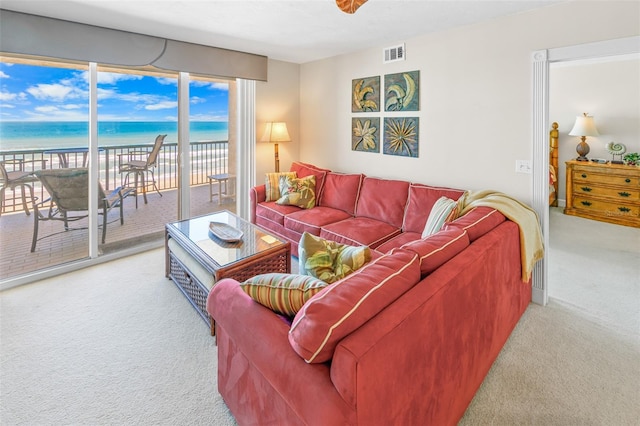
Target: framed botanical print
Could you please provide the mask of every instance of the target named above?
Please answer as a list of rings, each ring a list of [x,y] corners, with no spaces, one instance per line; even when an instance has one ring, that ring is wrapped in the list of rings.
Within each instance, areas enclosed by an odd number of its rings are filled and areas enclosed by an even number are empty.
[[[408,72],[384,75],[385,91],[385,111],[419,111],[420,70]]]
[[[418,158],[419,150],[419,117],[386,117],[384,120],[384,133],[383,152],[384,154]]]
[[[352,150],[355,151],[373,152],[380,153],[380,117],[362,117],[360,118],[352,118]]]
[[[375,76],[373,77],[361,78],[352,80],[352,112],[380,112],[380,76]]]

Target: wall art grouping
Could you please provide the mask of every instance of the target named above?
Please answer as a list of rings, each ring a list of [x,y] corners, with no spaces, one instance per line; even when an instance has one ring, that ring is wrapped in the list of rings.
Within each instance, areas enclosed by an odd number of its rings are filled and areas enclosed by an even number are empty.
[[[385,103],[383,112],[393,114],[382,118],[373,116],[361,117],[352,117],[352,129],[351,146],[353,151],[380,153],[381,146],[383,154],[411,157],[418,157],[419,145],[419,117],[412,117],[398,116],[397,112],[414,111],[419,111],[420,71],[402,72],[384,75],[384,91],[381,91],[381,76],[376,76],[360,78],[352,80],[352,113],[381,113],[381,102]],[[384,128],[380,128],[381,120]]]

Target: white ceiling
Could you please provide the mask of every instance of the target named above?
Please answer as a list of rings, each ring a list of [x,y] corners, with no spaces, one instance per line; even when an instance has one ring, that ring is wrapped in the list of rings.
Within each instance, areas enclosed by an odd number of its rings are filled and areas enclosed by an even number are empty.
[[[392,46],[414,36],[472,24],[502,16],[520,13],[567,0],[514,0],[510,1],[474,0],[369,0],[352,15],[340,11],[333,0],[122,0],[0,0],[0,8],[178,40],[259,54],[279,60],[297,63],[303,63],[373,47]]]

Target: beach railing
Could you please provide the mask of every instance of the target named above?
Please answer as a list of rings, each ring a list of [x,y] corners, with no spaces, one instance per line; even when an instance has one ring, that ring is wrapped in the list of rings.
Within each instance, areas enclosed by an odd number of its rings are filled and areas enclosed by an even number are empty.
[[[0,151],[0,161],[4,161],[12,165],[21,163],[23,171],[36,171],[44,168],[75,167],[86,167],[86,152],[58,146],[56,149],[32,149],[5,151]],[[190,143],[190,185],[199,185],[208,183],[207,176],[215,174],[228,173],[228,141],[201,141]],[[133,152],[150,151],[154,144],[139,144],[137,145],[122,145],[100,146],[98,154],[99,168],[99,178],[105,190],[110,190],[122,185],[125,176],[119,173],[119,157]],[[158,156],[157,163],[154,173],[157,186],[160,190],[173,189],[177,188],[177,156],[178,150],[177,143],[164,143]],[[2,205],[4,213],[23,211],[21,203]],[[41,200],[47,196],[39,182],[34,182],[34,196]],[[66,149],[64,160],[58,153]]]

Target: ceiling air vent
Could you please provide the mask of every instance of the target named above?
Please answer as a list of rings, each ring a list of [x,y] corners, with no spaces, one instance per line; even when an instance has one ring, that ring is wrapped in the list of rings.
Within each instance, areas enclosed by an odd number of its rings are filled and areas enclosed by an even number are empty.
[[[405,60],[406,51],[405,50],[405,45],[401,44],[393,47],[385,48],[383,51],[383,63],[387,63]]]

